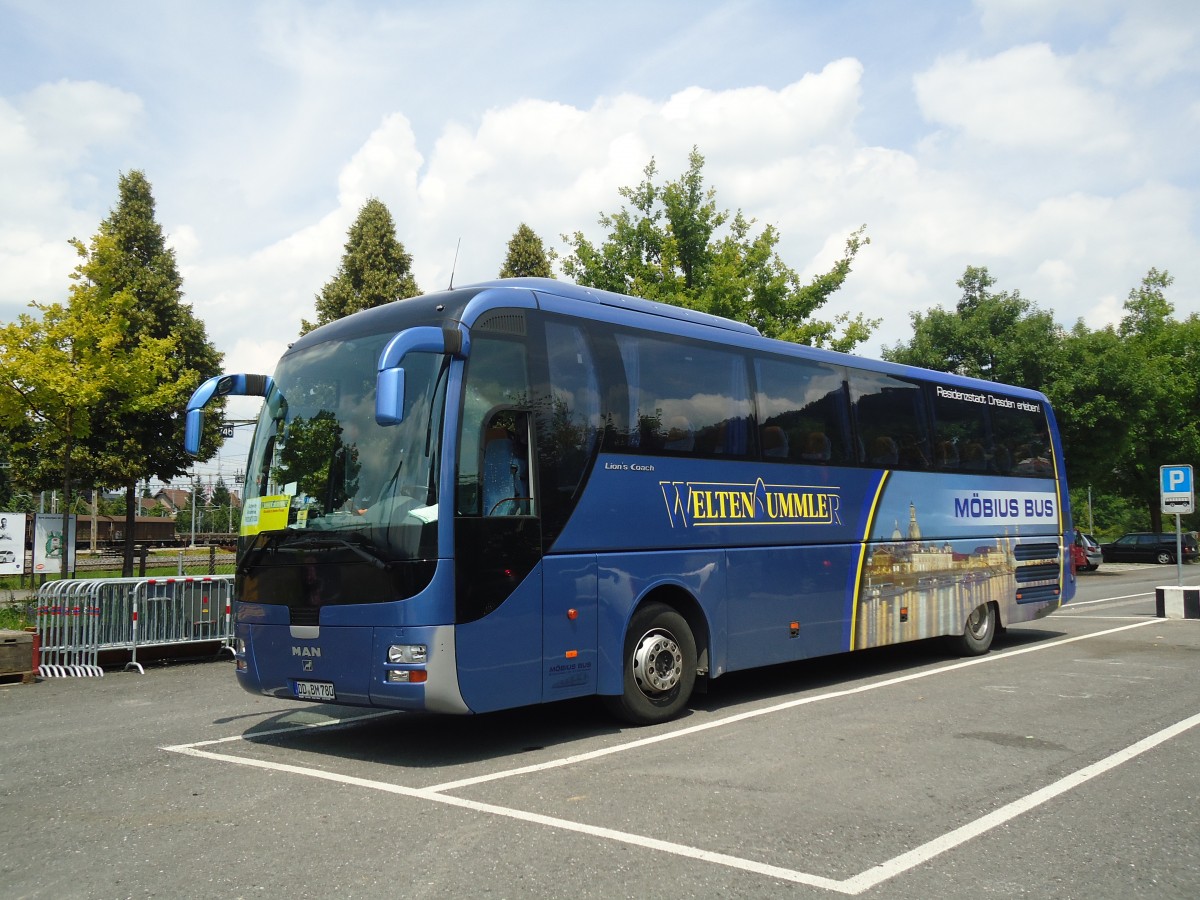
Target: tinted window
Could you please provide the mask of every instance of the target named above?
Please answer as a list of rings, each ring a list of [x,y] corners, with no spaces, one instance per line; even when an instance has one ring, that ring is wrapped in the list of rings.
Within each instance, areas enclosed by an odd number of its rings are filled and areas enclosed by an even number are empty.
[[[858,445],[857,450],[859,460],[870,466],[888,468],[929,469],[931,464],[930,450],[924,406],[924,393],[918,384],[881,374],[865,372],[852,373],[850,383]]]
[[[995,471],[990,465],[991,455],[988,451],[988,414],[987,395],[977,391],[953,389],[938,385],[929,387],[934,424],[933,447],[933,468],[943,471],[980,472]]]
[[[627,408],[619,418],[628,417],[628,432],[613,436],[629,450],[649,454],[713,456],[745,456],[749,451],[750,402],[745,361],[741,355],[702,344],[629,333],[617,334],[617,343],[628,387]]]
[[[1006,474],[1034,477],[1053,477],[1052,451],[1049,443],[1046,420],[1040,404],[997,397],[998,402],[990,406],[993,457],[997,471]]]
[[[544,507],[546,516],[556,521],[563,520],[569,512],[569,502],[576,494],[589,462],[601,421],[598,379],[591,349],[580,326],[550,321],[546,325],[547,363],[550,382],[547,396],[539,403],[538,444],[541,477],[545,486]]]
[[[758,359],[755,363],[760,440],[763,458],[815,464],[840,464],[851,462],[844,370],[839,367],[804,360]]]

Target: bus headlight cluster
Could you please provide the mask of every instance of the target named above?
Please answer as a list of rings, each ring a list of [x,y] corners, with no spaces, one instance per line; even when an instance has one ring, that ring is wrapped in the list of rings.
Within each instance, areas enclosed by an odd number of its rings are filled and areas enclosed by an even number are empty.
[[[387,654],[387,661],[391,664],[424,664],[427,660],[427,646],[422,644],[393,644],[388,647]]]

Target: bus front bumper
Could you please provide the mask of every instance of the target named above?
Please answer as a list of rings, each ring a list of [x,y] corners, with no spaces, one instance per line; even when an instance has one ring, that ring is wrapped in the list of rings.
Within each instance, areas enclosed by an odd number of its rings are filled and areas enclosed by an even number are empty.
[[[394,627],[350,626],[297,626],[274,624],[242,624],[237,625],[235,654],[238,683],[252,693],[282,698],[431,712],[465,714],[472,712],[463,701],[458,684],[454,626]]]

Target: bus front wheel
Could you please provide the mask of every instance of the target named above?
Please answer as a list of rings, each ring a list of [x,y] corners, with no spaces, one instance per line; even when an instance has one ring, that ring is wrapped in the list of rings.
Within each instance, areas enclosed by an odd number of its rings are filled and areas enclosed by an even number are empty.
[[[967,619],[963,632],[955,641],[958,650],[962,655],[973,656],[982,655],[989,650],[995,635],[997,622],[995,607],[988,602],[976,608]]]
[[[694,637],[685,619],[676,610],[662,603],[648,603],[634,614],[625,638],[623,657],[623,693],[617,696],[605,697],[604,701],[613,714],[633,724],[644,725],[667,721],[680,713],[690,698],[696,679],[697,652]]]

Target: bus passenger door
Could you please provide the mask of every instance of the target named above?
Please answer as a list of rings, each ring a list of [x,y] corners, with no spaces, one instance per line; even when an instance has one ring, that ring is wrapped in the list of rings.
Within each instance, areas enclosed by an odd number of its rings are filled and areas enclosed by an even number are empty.
[[[542,700],[546,702],[595,693],[596,684],[597,606],[597,561],[594,555],[580,556],[549,556],[543,559],[543,678]]]

